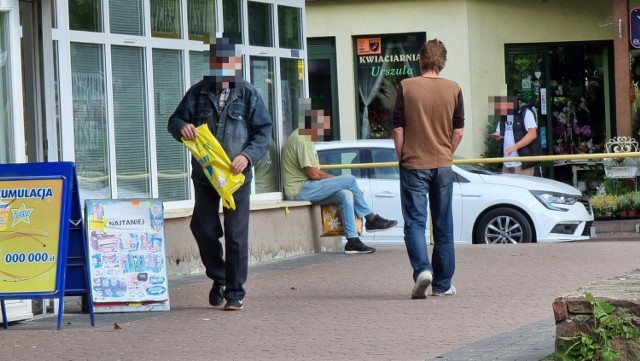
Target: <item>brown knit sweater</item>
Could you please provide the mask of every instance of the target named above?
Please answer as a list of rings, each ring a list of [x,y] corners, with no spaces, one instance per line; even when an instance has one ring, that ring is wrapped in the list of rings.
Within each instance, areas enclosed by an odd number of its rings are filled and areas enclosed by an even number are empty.
[[[451,140],[453,129],[464,128],[464,112],[462,92],[457,83],[443,78],[430,78],[423,76],[404,79],[399,85],[394,114],[394,128],[404,127],[404,142],[400,164],[407,169],[431,169],[451,166],[453,161]]]

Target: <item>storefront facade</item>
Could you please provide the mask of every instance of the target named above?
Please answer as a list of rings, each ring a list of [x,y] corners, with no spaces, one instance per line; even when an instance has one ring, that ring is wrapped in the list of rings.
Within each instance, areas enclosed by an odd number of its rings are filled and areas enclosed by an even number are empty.
[[[197,265],[195,245],[190,234],[182,236],[193,205],[189,155],[186,148],[170,136],[166,129],[168,119],[188,88],[208,72],[208,40],[211,35],[234,38],[243,54],[244,77],[259,89],[270,111],[274,121],[273,150],[255,166],[252,201],[278,201],[283,198],[280,190],[278,152],[297,110],[297,99],[308,97],[303,0],[65,0],[0,0],[0,163],[72,161],[76,164],[81,202],[88,199],[133,198],[159,198],[163,200],[166,218],[181,218],[178,229],[167,229],[168,239],[173,234],[180,234],[178,241],[190,244],[189,248],[176,250],[178,263],[187,257]]]
[[[466,118],[465,135],[457,153],[471,159],[487,155],[487,144],[492,113],[488,97],[532,93],[539,112],[546,154],[558,154],[563,151],[554,149],[561,135],[552,131],[558,120],[554,114],[570,101],[566,91],[561,98],[557,88],[564,86],[575,99],[574,106],[578,107],[582,98],[592,100],[592,117],[584,124],[599,132],[598,142],[616,135],[630,135],[632,119],[618,108],[625,106],[628,115],[631,104],[617,103],[616,91],[618,86],[628,90],[619,96],[627,99],[629,84],[618,79],[616,64],[620,42],[625,40],[627,63],[629,58],[629,42],[624,38],[628,32],[628,15],[618,20],[620,9],[614,14],[614,5],[620,5],[621,1],[553,1],[500,0],[487,2],[475,0],[435,1],[404,0],[391,2],[375,1],[342,2],[320,1],[307,1],[307,21],[310,62],[323,60],[314,58],[312,48],[322,46],[325,59],[337,58],[336,92],[325,96],[339,98],[339,104],[331,110],[340,118],[339,131],[334,132],[334,139],[374,138],[380,135],[372,119],[382,113],[376,108],[376,99],[394,98],[393,87],[385,86],[386,81],[392,84],[409,75],[400,74],[406,67],[401,62],[412,61],[412,57],[385,57],[385,38],[400,37],[406,39],[420,33],[427,39],[438,38],[447,45],[448,61],[442,75],[459,83],[464,93]],[[378,93],[370,97],[372,81],[362,82],[361,65],[368,55],[361,53],[358,43],[363,38],[382,39],[380,54],[381,66],[398,71],[388,74],[376,85]],[[319,92],[315,83],[314,68],[310,67],[310,94]],[[420,44],[413,48],[404,48],[405,53],[418,54]],[[634,4],[624,0],[623,8],[633,8]]]

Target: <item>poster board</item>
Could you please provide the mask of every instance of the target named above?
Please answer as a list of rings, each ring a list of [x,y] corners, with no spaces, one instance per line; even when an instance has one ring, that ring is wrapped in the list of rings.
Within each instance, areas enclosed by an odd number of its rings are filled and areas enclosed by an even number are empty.
[[[80,204],[74,162],[52,162],[46,163],[0,164],[0,304],[2,311],[4,328],[8,328],[5,299],[58,299],[59,305],[57,328],[60,329],[64,308],[64,296],[81,296],[89,298],[91,293],[89,285],[86,241],[84,237],[84,226]],[[91,306],[89,310],[92,327],[96,324]]]
[[[116,200],[85,200],[86,237],[88,241],[90,271],[93,307],[97,313],[151,311],[168,311],[170,307],[167,278],[163,204],[160,199],[120,199]]]

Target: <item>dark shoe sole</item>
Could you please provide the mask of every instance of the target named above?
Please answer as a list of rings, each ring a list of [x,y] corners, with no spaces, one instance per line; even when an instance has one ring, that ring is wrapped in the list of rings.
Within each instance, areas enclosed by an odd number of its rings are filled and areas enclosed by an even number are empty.
[[[397,221],[393,221],[387,228],[378,228],[370,229],[366,228],[366,224],[365,227],[366,231],[370,233],[381,231],[389,230],[397,225]]]

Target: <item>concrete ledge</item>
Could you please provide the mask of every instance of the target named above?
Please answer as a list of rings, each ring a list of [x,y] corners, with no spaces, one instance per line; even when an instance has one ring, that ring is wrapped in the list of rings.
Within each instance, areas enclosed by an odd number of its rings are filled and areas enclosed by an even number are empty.
[[[624,232],[635,233],[639,230],[635,228],[640,224],[640,219],[615,219],[617,220],[596,221],[594,222],[596,229],[596,233],[603,233]],[[637,236],[640,238],[640,235]]]
[[[252,201],[250,204],[250,211],[261,210],[279,208],[299,207],[310,206],[313,204],[307,201],[300,201],[278,200],[270,200],[266,201]]]
[[[342,237],[322,237],[322,226],[320,212],[320,206],[307,202],[281,201],[252,201],[249,225],[249,264],[261,263],[306,254],[327,251],[334,251],[341,247]],[[176,211],[173,217],[165,217],[165,237],[167,241],[167,269],[169,275],[179,275],[203,272],[199,251],[190,229],[191,213]],[[211,217],[222,217],[217,214]],[[224,243],[224,239],[219,240]]]
[[[299,201],[277,200],[268,200],[264,201],[252,201],[250,204],[250,211],[258,210],[295,207],[309,206],[313,203],[306,201]],[[188,207],[178,207],[164,210],[164,218],[169,219],[189,217],[193,214],[193,206]],[[222,213],[222,207],[219,212]]]

